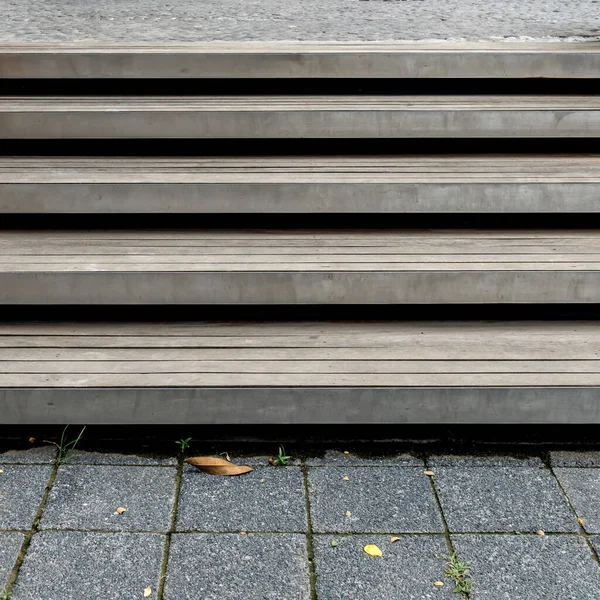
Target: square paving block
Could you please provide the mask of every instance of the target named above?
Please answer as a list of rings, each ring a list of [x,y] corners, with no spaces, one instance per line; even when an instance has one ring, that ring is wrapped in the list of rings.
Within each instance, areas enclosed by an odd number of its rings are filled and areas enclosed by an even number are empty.
[[[52,466],[0,464],[0,469],[4,472],[0,473],[0,529],[30,529],[40,506],[44,493],[52,472]]]
[[[313,527],[316,532],[440,532],[444,529],[431,484],[422,469],[409,467],[350,467],[311,468],[309,472],[309,494]]]
[[[165,531],[170,528],[175,492],[176,469],[163,467],[89,466],[69,466],[60,467],[48,500],[41,523],[41,529],[68,529],[134,531]],[[127,509],[123,514],[116,513],[119,507]]]
[[[400,540],[390,544],[390,536],[373,535],[327,536],[319,535],[314,538],[317,597],[326,600],[371,600],[375,599],[396,600],[449,600],[455,597],[452,592],[453,586],[444,576],[444,556],[448,554],[443,536],[400,536]],[[370,556],[363,551],[366,544],[376,544],[382,552],[382,557]],[[437,587],[433,584],[441,580],[445,586]],[[332,541],[338,545],[332,547]]]
[[[123,600],[142,599],[146,587],[151,589],[150,600],[156,599],[164,550],[165,536],[158,534],[45,531],[34,535],[10,600]]]
[[[56,458],[57,450],[55,446],[51,445],[36,447],[21,450],[10,450],[0,453],[0,465],[10,463],[19,464],[33,464],[37,463],[42,464],[50,464],[54,462]]]
[[[456,532],[487,532],[536,531],[577,532],[578,528],[576,519],[552,474],[547,470],[534,467],[496,467],[482,468],[440,467],[435,469],[435,482],[439,492],[441,504],[450,530]]]
[[[505,466],[514,468],[527,466],[532,467],[543,467],[543,462],[539,457],[533,456],[518,456],[491,454],[469,455],[447,454],[439,454],[428,456],[428,463],[432,468],[439,467],[492,467]]]
[[[64,461],[64,464],[81,464],[104,465],[125,465],[148,466],[177,466],[177,458],[173,457],[147,456],[141,455],[98,452],[75,450],[68,459]]]
[[[347,455],[342,451],[328,450],[321,456],[311,457],[306,460],[306,464],[310,466],[335,467],[336,466],[405,466],[424,467],[424,461],[410,454],[398,454],[382,456],[376,456],[360,455],[350,451]]]
[[[471,562],[472,586],[471,600],[595,600],[600,597],[600,570],[583,538],[575,536],[529,535],[453,535],[452,539],[460,558]]]
[[[0,597],[5,588],[9,576],[15,564],[23,542],[24,538],[23,534],[12,532],[0,532]]]
[[[550,459],[553,467],[600,467],[600,451],[591,450],[587,451],[559,450],[557,451],[550,452]]]
[[[310,600],[310,589],[307,544],[303,534],[176,534],[172,536],[164,599],[172,600]]]
[[[579,517],[583,518],[583,526],[588,533],[600,533],[600,469],[566,468],[555,468],[554,471],[565,491]]]
[[[190,466],[186,466],[183,473],[178,513],[177,530],[182,531],[284,531],[292,532],[305,531],[307,527],[303,475],[300,467],[262,467],[244,475],[231,477],[210,475]]]

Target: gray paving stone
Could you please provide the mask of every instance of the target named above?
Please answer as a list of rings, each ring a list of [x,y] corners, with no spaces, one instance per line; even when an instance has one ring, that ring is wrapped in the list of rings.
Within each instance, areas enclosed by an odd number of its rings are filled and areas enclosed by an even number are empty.
[[[541,536],[535,535],[455,535],[451,537],[461,558],[471,562],[472,584],[471,600],[595,600],[599,597],[600,581],[600,569],[594,559],[584,539],[579,536]]]
[[[379,468],[361,467],[335,468],[311,468],[309,472],[309,489],[315,493],[309,493],[313,530],[319,532],[439,532],[443,529],[440,515],[430,483],[423,470],[407,467],[383,467]],[[344,476],[349,477],[349,481],[343,481]]]
[[[266,455],[262,456],[242,457],[238,457],[234,456],[230,459],[236,464],[244,465],[249,466],[254,468],[259,467],[272,467],[269,462],[269,458],[274,458],[277,456],[275,454],[270,456]],[[301,459],[294,457],[292,457],[285,466],[301,466]]]
[[[0,529],[30,529],[40,506],[44,493],[52,472],[52,466],[32,465],[0,465],[3,472],[0,475]]]
[[[578,524],[556,481],[548,470],[528,467],[517,468],[509,467],[471,468],[441,467],[435,470],[435,481],[439,492],[441,504],[450,530],[456,532],[489,532],[532,531],[540,530],[562,532],[578,531]]]
[[[580,451],[560,450],[556,451],[550,452],[550,459],[553,467],[600,467],[600,451]]]
[[[48,464],[53,463],[56,457],[56,447],[49,445],[47,446],[36,447],[23,450],[10,450],[0,453],[0,465],[5,464],[28,464],[35,463]]]
[[[169,530],[174,500],[176,468],[144,467],[67,465],[60,467],[48,500],[41,523],[41,529],[74,529],[128,531],[164,531]],[[126,508],[126,512],[120,515],[115,512],[120,507]]]
[[[172,536],[164,599],[172,600],[310,600],[310,587],[306,538],[300,534],[176,534]]]
[[[186,466],[183,473],[178,512],[177,531],[305,531],[307,527],[303,476],[300,467],[262,467],[241,476],[229,477],[210,475],[190,466]]]
[[[590,540],[596,551],[600,556],[600,536],[590,536]]]
[[[388,600],[440,600],[454,598],[451,585],[447,580],[441,589],[432,585],[436,581],[444,581],[444,563],[442,557],[448,553],[443,536],[401,536],[401,540],[391,544],[389,536],[373,535],[327,536],[319,535],[314,537],[315,563],[318,598],[325,600],[371,600],[377,598]],[[363,549],[366,544],[376,544],[382,551],[383,557],[373,557],[365,553]],[[332,539],[338,544],[334,548],[331,544]]]
[[[525,466],[534,467],[542,467],[544,462],[538,457],[520,457],[505,455],[458,455],[447,454],[443,455],[430,455],[428,458],[429,467],[500,467],[505,466],[513,468]]]
[[[554,471],[579,517],[583,519],[583,526],[588,533],[600,533],[600,469],[568,468],[555,468]]]
[[[285,0],[256,0],[249,4],[241,0],[184,0],[174,3],[166,3],[160,0],[105,0],[100,4],[92,0],[5,0],[0,36],[3,41],[65,41],[69,40],[146,41],[154,43],[163,41],[266,40],[332,40],[351,41],[368,40],[493,39],[499,37],[534,39],[544,38],[575,39],[598,36],[598,7],[594,0],[567,2],[563,0],[503,0],[495,3],[478,0],[433,0],[409,2],[376,0],[350,2],[346,0],[304,0],[300,2]]]
[[[64,461],[64,464],[81,464],[104,465],[115,465],[158,466],[176,466],[178,462],[176,457],[162,457],[130,455],[110,453],[81,451],[74,452],[70,458]]]
[[[5,587],[9,576],[15,564],[23,542],[24,537],[21,533],[9,532],[0,532],[0,597]]]
[[[150,587],[153,593],[147,598],[156,599],[166,536],[160,534],[68,532],[44,531],[34,536],[20,571],[11,600],[130,600],[143,597],[144,588]]]
[[[321,456],[311,457],[306,460],[306,464],[310,466],[321,466],[326,467],[333,466],[407,466],[424,467],[424,461],[409,454],[403,454],[387,456],[365,456],[357,455],[352,453],[346,454],[342,451],[328,450]]]

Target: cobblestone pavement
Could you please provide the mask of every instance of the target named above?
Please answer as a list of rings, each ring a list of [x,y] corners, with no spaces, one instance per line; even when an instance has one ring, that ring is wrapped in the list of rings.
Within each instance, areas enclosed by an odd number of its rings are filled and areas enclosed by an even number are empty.
[[[600,453],[559,450],[524,456],[395,455],[366,458],[338,449],[279,468],[269,465],[266,457],[232,458],[234,462],[252,466],[254,471],[238,477],[219,477],[202,472],[175,457],[157,458],[80,451],[58,466],[52,448],[0,453],[0,598],[15,600],[202,599],[347,600],[410,600],[464,598],[498,600],[583,600],[600,598],[600,502]],[[448,556],[454,554],[471,565],[471,596],[454,592],[454,581],[445,574]],[[363,550],[368,543],[378,546],[383,556],[371,556]]]

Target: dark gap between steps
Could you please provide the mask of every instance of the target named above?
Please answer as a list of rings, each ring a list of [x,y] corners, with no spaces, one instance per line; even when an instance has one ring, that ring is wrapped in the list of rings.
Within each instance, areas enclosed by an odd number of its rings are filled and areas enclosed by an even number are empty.
[[[230,157],[234,156],[279,157],[309,156],[317,159],[321,156],[342,156],[346,157],[369,156],[395,157],[421,155],[449,155],[458,158],[462,155],[509,155],[513,156],[544,155],[600,154],[600,138],[427,138],[377,138],[319,139],[305,138],[275,139],[271,138],[259,139],[183,139],[155,138],[133,139],[8,139],[0,140],[0,156],[21,156],[84,157],[88,156],[123,157]]]
[[[0,323],[21,322],[121,322],[125,323],[208,322],[300,322],[304,321],[380,323],[394,321],[432,321],[441,322],[464,321],[520,321],[531,320],[542,321],[600,320],[600,304],[465,304],[457,305],[439,304],[417,305],[412,304],[392,305],[365,305],[343,304],[316,305],[151,305],[2,305]]]
[[[200,213],[138,214],[120,213],[30,214],[0,214],[0,230],[136,230],[180,230],[184,231],[211,230],[258,230],[263,233],[273,230],[308,234],[326,230],[353,233],[364,231],[425,231],[451,229],[463,229],[466,235],[473,229],[503,229],[520,230],[529,229],[544,230],[565,229],[596,231],[600,226],[600,213],[459,213],[387,213],[383,214],[363,213],[246,213],[208,214]]]
[[[226,78],[186,79],[5,79],[0,80],[0,95],[9,96],[192,96],[206,95],[210,96],[229,95],[233,96],[318,95],[336,96],[341,95],[582,95],[600,94],[600,79],[520,78],[457,78],[447,79],[399,78],[381,79],[359,78],[355,79],[279,78],[247,79]]]

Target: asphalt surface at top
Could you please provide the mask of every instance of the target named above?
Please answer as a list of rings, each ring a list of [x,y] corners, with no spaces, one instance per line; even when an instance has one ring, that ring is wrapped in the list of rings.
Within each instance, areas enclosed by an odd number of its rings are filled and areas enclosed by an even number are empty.
[[[495,39],[589,41],[600,40],[600,0],[579,0],[575,2],[560,0],[503,0],[495,2],[476,0],[180,0],[102,0],[0,0],[0,41],[46,41],[168,42],[235,41],[330,41],[491,40]]]

